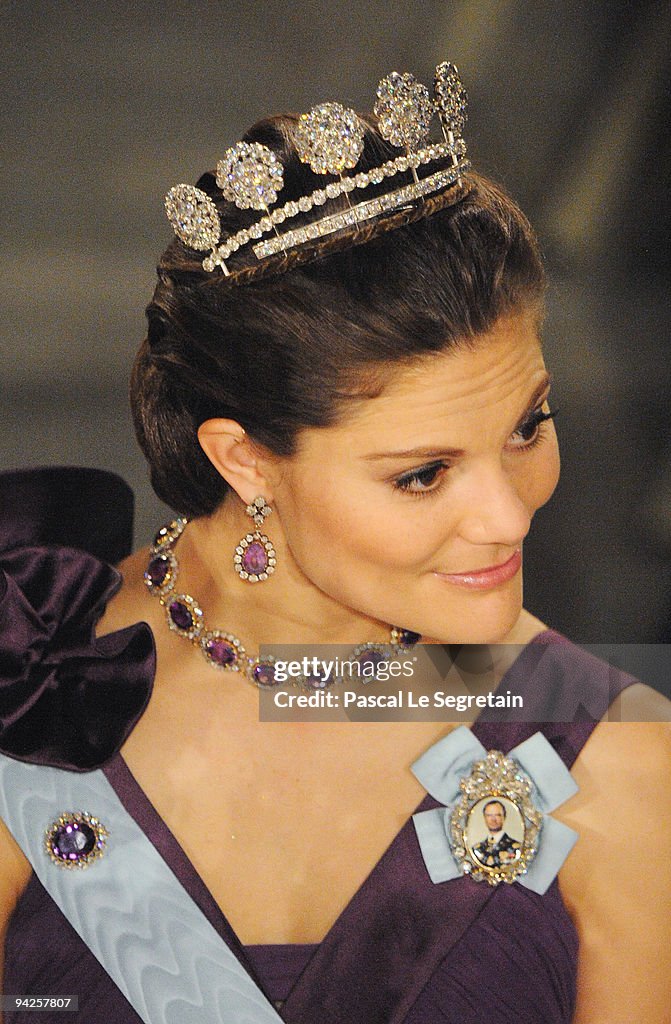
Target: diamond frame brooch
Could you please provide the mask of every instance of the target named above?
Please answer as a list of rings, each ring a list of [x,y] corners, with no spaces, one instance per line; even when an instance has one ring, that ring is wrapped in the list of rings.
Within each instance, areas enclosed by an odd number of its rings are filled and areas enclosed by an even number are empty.
[[[552,812],[577,792],[578,787],[567,766],[542,731],[538,730],[505,754],[497,749],[487,751],[474,733],[466,726],[459,726],[430,747],[410,768],[439,806],[412,815],[422,856],[431,881],[438,884],[466,877],[493,885],[514,882],[541,895],[547,891],[578,839],[577,832],[552,816]],[[488,803],[501,804],[497,822],[487,821],[484,812]]]
[[[537,852],[543,816],[531,800],[532,784],[528,777],[513,760],[497,750],[489,750],[484,759],[475,762],[469,775],[461,779],[460,786],[461,793],[450,815],[449,833],[453,854],[463,874],[469,874],[475,881],[487,881],[491,886],[503,882],[510,884],[526,873]],[[517,838],[517,848],[508,862],[489,865],[477,851],[478,845],[470,835],[472,820],[482,803],[501,803],[505,810],[506,803],[516,809],[524,835]]]

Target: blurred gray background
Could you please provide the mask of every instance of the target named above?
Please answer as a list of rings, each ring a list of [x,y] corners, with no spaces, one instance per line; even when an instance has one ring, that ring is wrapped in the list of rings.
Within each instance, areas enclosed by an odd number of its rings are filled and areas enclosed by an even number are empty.
[[[145,544],[167,512],[152,495],[132,431],[126,396],[130,363],[144,330],[143,310],[152,293],[155,261],[170,237],[161,197],[175,181],[195,181],[259,116],[335,99],[370,111],[378,80],[392,70],[409,70],[430,85],[435,64],[446,57],[458,64],[470,97],[470,120],[465,134],[476,165],[505,183],[537,226],[547,258],[551,284],[545,340],[547,363],[556,376],[554,395],[563,462],[561,483],[551,503],[539,512],[525,550],[527,607],[578,642],[671,642],[671,360],[669,356],[669,171],[668,95],[671,82],[671,5],[665,2],[521,3],[505,0],[405,3],[162,2],[154,3],[6,3],[2,6],[3,76],[2,259],[0,337],[2,408],[0,468],[73,463],[114,469],[131,482],[137,497],[136,542]]]

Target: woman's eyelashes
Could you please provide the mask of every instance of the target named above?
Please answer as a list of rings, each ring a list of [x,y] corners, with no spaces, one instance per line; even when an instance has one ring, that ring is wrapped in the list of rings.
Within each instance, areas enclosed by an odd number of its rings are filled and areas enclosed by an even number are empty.
[[[537,408],[527,420],[516,429],[513,436],[516,434],[522,436],[525,444],[513,446],[517,448],[527,449],[532,447],[542,439],[544,435],[542,428],[542,423],[555,417],[559,410],[557,409],[544,413],[541,408]]]
[[[414,496],[421,497],[438,493],[450,464],[443,460],[437,460],[419,469],[405,473],[391,482],[395,490]],[[543,427],[543,423],[555,417],[560,410],[556,409],[544,413],[541,408],[537,408],[514,432],[511,437],[518,436],[522,438],[522,444],[512,444],[513,451],[528,451],[536,447],[547,434]]]
[[[439,489],[431,486],[440,472],[449,468],[449,464],[441,461],[430,464],[418,470],[413,471],[404,475],[393,482],[393,486],[398,490],[408,493],[415,494],[420,494],[433,493]],[[417,485],[418,489],[414,489]]]

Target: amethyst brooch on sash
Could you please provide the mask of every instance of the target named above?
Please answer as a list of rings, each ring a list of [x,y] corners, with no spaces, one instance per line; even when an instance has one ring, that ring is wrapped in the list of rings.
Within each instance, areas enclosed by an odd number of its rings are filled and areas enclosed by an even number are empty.
[[[66,812],[50,825],[45,834],[45,849],[52,862],[66,868],[86,868],[95,860],[102,856],[109,833],[99,820],[85,811],[79,812]]]
[[[577,792],[578,787],[562,760],[542,733],[538,732],[505,755],[497,750],[487,751],[467,727],[459,727],[428,750],[412,767],[412,771],[430,794],[444,806],[415,814],[413,819],[423,858],[432,881],[436,883],[466,875],[494,886],[516,881],[540,895],[546,891],[578,838],[574,831],[551,817],[549,813]]]

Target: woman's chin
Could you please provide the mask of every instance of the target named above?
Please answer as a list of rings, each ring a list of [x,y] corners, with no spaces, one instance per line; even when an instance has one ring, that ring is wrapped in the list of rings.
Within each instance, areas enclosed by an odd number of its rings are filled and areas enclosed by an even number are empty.
[[[423,643],[462,644],[500,644],[513,641],[511,635],[519,619],[522,609],[521,600],[515,600],[503,608],[493,609],[482,609],[481,614],[468,620],[456,618],[449,622],[432,625],[432,629],[423,635]]]

